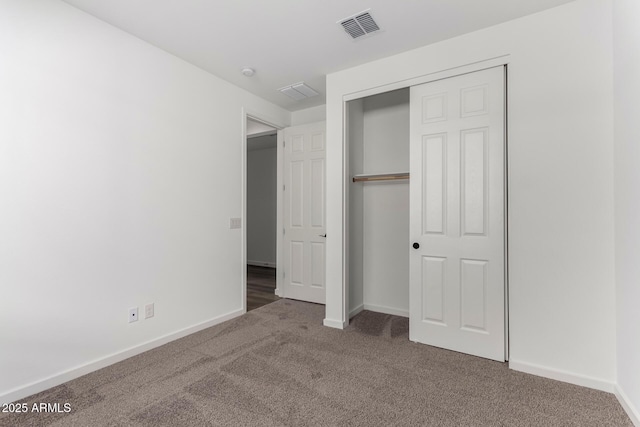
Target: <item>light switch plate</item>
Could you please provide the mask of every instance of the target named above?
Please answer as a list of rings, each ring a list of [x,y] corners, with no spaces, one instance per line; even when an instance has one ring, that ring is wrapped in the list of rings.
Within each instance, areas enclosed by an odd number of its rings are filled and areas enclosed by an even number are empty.
[[[241,228],[241,218],[230,218],[230,229],[237,229]]]
[[[150,303],[150,304],[145,305],[145,319],[150,318],[154,316],[154,303]]]

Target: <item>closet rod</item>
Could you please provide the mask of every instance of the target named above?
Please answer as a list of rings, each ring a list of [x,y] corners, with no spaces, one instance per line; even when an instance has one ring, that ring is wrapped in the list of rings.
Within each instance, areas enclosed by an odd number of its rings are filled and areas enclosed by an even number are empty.
[[[409,179],[409,172],[401,172],[399,173],[377,174],[368,174],[354,175],[352,179],[354,183],[355,182],[380,181],[389,180],[398,180]]]

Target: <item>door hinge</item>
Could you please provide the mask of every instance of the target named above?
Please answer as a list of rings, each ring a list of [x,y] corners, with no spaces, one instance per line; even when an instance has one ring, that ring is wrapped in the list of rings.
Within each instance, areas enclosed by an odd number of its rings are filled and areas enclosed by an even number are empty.
[[[287,234],[286,233],[286,229],[284,227],[283,229],[283,235]]]
[[[283,186],[283,191],[287,190],[286,189],[286,187],[284,184]]]
[[[286,145],[285,140],[281,141],[283,142],[283,147],[287,146]]]

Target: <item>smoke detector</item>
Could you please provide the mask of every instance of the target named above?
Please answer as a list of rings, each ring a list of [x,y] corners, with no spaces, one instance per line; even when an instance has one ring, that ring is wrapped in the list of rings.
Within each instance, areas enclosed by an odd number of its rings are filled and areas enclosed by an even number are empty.
[[[242,74],[247,77],[251,77],[255,74],[255,70],[249,67],[243,67],[241,71]]]
[[[370,14],[370,9],[368,9],[359,13],[343,19],[337,22],[337,23],[341,25],[346,33],[353,39],[357,39],[370,34],[380,31],[380,27]]]

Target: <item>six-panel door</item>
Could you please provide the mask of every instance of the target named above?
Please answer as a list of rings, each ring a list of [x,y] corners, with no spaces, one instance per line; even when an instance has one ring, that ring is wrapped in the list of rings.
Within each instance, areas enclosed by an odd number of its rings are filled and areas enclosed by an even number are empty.
[[[325,122],[285,128],[284,135],[285,144],[284,151],[284,224],[283,237],[284,297],[317,303],[325,304],[325,156]]]
[[[410,340],[497,360],[505,361],[505,309],[504,305],[505,267],[504,239],[505,235],[504,172],[505,168],[504,131],[504,68],[496,67],[411,88],[410,233],[412,243],[420,245],[418,249],[410,248]]]

